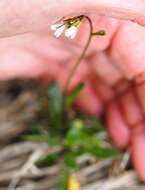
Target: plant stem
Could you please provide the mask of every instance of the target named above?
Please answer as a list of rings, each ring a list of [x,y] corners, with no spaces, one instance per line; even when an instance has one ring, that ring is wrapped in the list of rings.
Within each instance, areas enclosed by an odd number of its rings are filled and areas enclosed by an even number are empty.
[[[86,15],[82,15],[81,17],[86,19],[88,21],[90,28],[89,36],[85,46],[82,52],[78,58],[76,62],[69,75],[64,88],[64,93],[66,93],[68,89],[70,83],[72,79],[72,78],[80,64],[86,53],[91,42],[93,31],[93,27],[91,19],[87,16]]]

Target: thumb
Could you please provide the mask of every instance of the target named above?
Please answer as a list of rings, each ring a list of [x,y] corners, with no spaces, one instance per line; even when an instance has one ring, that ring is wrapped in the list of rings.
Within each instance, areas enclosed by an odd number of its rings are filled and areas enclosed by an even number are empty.
[[[108,16],[121,19],[128,19],[138,23],[145,26],[145,1],[139,0],[124,0],[124,2],[121,0],[92,0],[94,1],[86,0],[83,1],[79,0],[22,0],[12,0],[14,1],[6,0],[0,0],[0,37],[13,36],[11,35],[21,34],[27,32],[48,29],[48,26],[64,17],[67,18],[74,16],[77,16],[81,14],[85,14],[89,15],[90,12],[95,14]]]

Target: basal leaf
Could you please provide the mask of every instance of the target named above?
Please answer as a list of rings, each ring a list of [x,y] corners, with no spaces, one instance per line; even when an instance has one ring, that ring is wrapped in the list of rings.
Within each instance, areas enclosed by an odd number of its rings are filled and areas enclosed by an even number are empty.
[[[80,94],[84,87],[85,86],[83,82],[80,83],[74,88],[70,94],[70,95],[67,96],[65,102],[67,107],[71,107],[72,105],[75,101],[78,95]]]
[[[48,89],[49,105],[49,120],[50,126],[56,130],[56,129],[60,129],[62,124],[62,120],[63,106],[63,100],[62,91],[61,91],[59,86],[55,83],[53,83],[49,85]]]
[[[91,154],[97,157],[98,158],[106,159],[108,158],[112,158],[116,157],[120,155],[120,151],[118,149],[111,147],[106,147],[100,146],[96,144],[97,145],[93,144],[91,145],[86,147],[86,151]]]
[[[55,152],[57,153],[50,153],[46,156],[40,159],[35,163],[37,166],[38,167],[47,167],[53,165],[59,157],[60,153],[59,155],[59,152]]]

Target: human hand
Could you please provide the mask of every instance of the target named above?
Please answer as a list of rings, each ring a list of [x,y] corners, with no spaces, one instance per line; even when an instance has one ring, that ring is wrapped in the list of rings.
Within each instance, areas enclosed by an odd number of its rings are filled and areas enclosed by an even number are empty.
[[[144,94],[145,96],[145,86],[144,82],[145,72],[145,65],[144,60],[145,54],[144,50],[145,32],[145,28],[134,23],[114,19],[110,17],[134,20],[140,24],[145,25],[145,14],[143,9],[145,4],[143,1],[135,0],[132,2],[128,0],[123,4],[121,0],[109,2],[108,0],[84,1],[82,5],[81,1],[65,1],[59,2],[62,7],[58,6],[58,2],[53,0],[44,0],[42,6],[42,1],[39,0],[35,1],[31,0],[27,3],[23,1],[16,0],[11,3],[7,0],[0,1],[1,14],[0,12],[0,36],[3,37],[0,41],[0,80],[15,78],[40,78],[44,80],[50,80],[54,79],[59,81],[63,85],[66,80],[68,75],[84,44],[88,33],[88,26],[86,22],[83,23],[77,38],[73,41],[63,38],[59,39],[55,39],[47,27],[65,16],[69,18],[83,13],[89,16],[92,20],[94,26],[94,30],[101,29],[105,30],[107,34],[105,37],[94,38],[87,55],[78,70],[72,82],[74,84],[81,80],[87,81],[85,90],[77,102],[80,108],[90,113],[98,115],[104,113],[106,116],[106,124],[109,132],[115,144],[121,148],[130,148],[134,164],[141,178],[145,181],[145,123],[144,119],[145,105]],[[109,17],[100,16],[101,14]]]

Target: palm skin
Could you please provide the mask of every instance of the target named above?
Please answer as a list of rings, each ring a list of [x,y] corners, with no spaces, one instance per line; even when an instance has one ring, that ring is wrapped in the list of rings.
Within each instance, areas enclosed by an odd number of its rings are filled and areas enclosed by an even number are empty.
[[[114,19],[89,15],[93,22],[93,27],[96,32],[99,29],[104,29],[107,35],[103,37],[94,37],[87,53],[76,73],[70,85],[72,87],[78,82],[83,80],[86,84],[86,88],[78,99],[76,104],[84,111],[95,115],[106,114],[106,125],[113,142],[120,148],[124,149],[129,148],[131,152],[134,165],[138,172],[138,173],[142,180],[145,180],[145,123],[144,119],[145,107],[145,102],[144,98],[145,92],[145,64],[144,60],[145,54],[145,28],[129,21],[119,21]],[[80,31],[76,39],[72,41],[64,38],[55,39],[50,31],[35,33],[30,33],[2,39],[0,41],[0,79],[5,80],[15,78],[33,78],[40,79],[44,81],[54,80],[58,80],[62,88],[80,52],[84,46],[88,33],[88,24],[85,20],[82,24]]]

